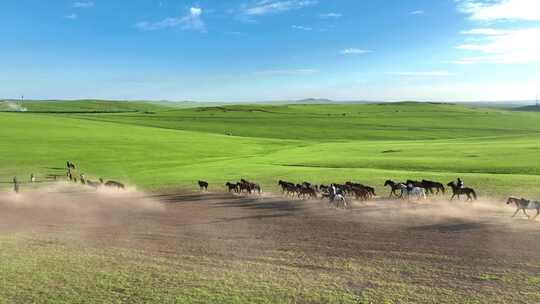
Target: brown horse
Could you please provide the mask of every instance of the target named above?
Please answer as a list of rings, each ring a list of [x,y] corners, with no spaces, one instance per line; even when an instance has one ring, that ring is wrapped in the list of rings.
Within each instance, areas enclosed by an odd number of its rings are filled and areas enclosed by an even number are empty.
[[[250,194],[253,192],[258,192],[256,193],[261,194],[262,190],[259,184],[254,183],[246,180],[245,179],[241,179],[240,184],[239,182],[241,193],[244,189],[245,190]]]
[[[452,190],[453,194],[451,198],[452,201],[457,194],[459,200],[460,196],[461,195],[467,195],[467,201],[470,201],[478,199],[477,198],[476,192],[471,188],[461,188],[456,185],[454,181],[447,183],[447,186],[450,186]]]
[[[104,183],[103,179],[101,177],[99,182],[107,187],[122,189],[125,189],[125,185],[119,182],[110,180]]]
[[[354,191],[352,191],[354,187],[359,188],[365,189],[369,194],[370,199],[371,198],[376,197],[375,189],[372,187],[361,184],[348,181],[344,184],[351,187],[350,191],[354,193]]]
[[[372,196],[372,193],[366,188],[365,187],[361,187],[353,186],[351,189],[353,194],[354,194],[356,199],[359,200],[365,201],[369,200]]]
[[[317,198],[317,195],[315,189],[307,187],[300,187],[298,190],[298,198],[304,197],[303,198],[305,199],[306,197],[311,198]]]

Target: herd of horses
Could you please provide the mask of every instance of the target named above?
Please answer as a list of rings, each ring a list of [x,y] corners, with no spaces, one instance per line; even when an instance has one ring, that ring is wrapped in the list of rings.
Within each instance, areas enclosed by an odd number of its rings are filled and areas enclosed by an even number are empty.
[[[87,178],[84,173],[80,173],[78,179],[76,176],[76,172],[77,168],[74,163],[67,161],[66,164],[66,175],[69,181],[76,183],[80,182],[81,184],[89,186],[96,189],[102,186],[111,188],[122,189],[126,188],[124,184],[113,180],[104,181],[102,178],[99,178],[99,181],[93,181]]]
[[[353,198],[360,201],[367,201],[377,196],[374,187],[355,182],[349,181],[342,184],[338,183],[334,183],[327,185],[318,185],[305,181],[301,183],[294,183],[289,181],[279,180],[277,184],[281,188],[282,194],[290,198],[303,199],[326,199],[338,206],[346,207],[350,205],[348,201]],[[390,187],[390,198],[423,200],[432,195],[440,195],[445,194],[446,190],[445,186],[439,182],[424,179],[420,181],[410,179],[405,182],[395,182],[391,180],[387,180],[384,184],[385,187]],[[227,182],[225,186],[228,192],[239,193],[261,193],[261,188],[259,184],[242,179],[238,182]],[[466,187],[460,187],[453,181],[446,184],[452,191],[451,201],[456,197],[460,199],[462,195],[466,197],[467,201],[477,200],[477,195],[474,189]],[[201,191],[208,190],[209,183],[205,181],[199,180],[198,185]]]
[[[429,195],[445,194],[445,188],[442,183],[423,179],[422,181],[408,180],[405,182],[395,182],[391,180],[387,180],[384,185],[390,187],[390,197],[409,198],[413,196],[418,199],[425,198]],[[477,200],[477,195],[474,189],[467,187],[460,187],[453,181],[446,184],[452,191],[451,201],[457,196],[459,200],[462,194],[463,195],[467,196],[467,201]]]
[[[345,208],[350,207],[349,199],[353,198],[360,201],[367,201],[377,196],[374,188],[364,184],[348,181],[342,184],[334,183],[327,185],[318,185],[305,181],[301,183],[296,183],[280,180],[276,183],[282,189],[282,194],[292,198],[303,199],[326,199],[337,207]],[[410,179],[404,182],[397,182],[390,180],[385,181],[384,186],[390,188],[389,198],[405,199],[409,200],[413,199],[420,200],[425,199],[430,195],[445,195],[446,189],[442,183],[423,179],[419,181]],[[105,181],[100,177],[98,182],[87,179],[84,173],[80,173],[78,179],[76,175],[77,169],[76,164],[66,161],[66,175],[69,181],[82,184],[93,188],[106,187],[120,189],[126,189],[125,184],[112,180]],[[512,217],[515,217],[521,210],[529,219],[530,217],[525,210],[536,210],[536,214],[531,218],[534,219],[540,215],[540,201],[534,201],[523,198],[511,197],[506,201],[508,205],[515,204],[516,210]],[[228,191],[233,193],[262,194],[262,189],[260,184],[243,179],[238,182],[228,182],[224,185]],[[456,182],[452,181],[446,184],[452,191],[451,200],[465,196],[467,201],[477,200],[477,194],[473,188],[459,186]],[[198,184],[200,191],[208,191],[209,183],[199,179]],[[18,194],[20,183],[15,176],[13,180],[14,190]],[[35,174],[31,174],[30,183],[36,182]]]
[[[227,182],[225,185],[229,192],[241,193],[245,192],[249,194],[255,193],[260,195],[262,193],[262,189],[260,185],[257,183],[251,182],[247,180],[241,178],[240,182]]]
[[[347,199],[354,197],[356,200],[365,201],[376,197],[375,189],[369,186],[349,181],[342,184],[333,183],[328,185],[318,185],[305,181],[301,183],[295,183],[282,180],[279,180],[277,184],[281,188],[282,194],[290,198],[305,199],[328,199],[329,203],[337,207],[346,208],[351,206]],[[416,198],[417,200],[426,199],[428,195],[442,195],[446,193],[446,188],[442,183],[423,179],[422,181],[410,180],[403,182],[395,182],[391,180],[385,181],[384,186],[390,188],[390,193],[389,198],[407,199]],[[512,217],[515,217],[520,210],[530,219],[536,219],[540,214],[540,201],[533,201],[522,198],[510,197],[507,201],[507,205],[516,204],[516,210]],[[251,182],[241,178],[240,182],[228,182],[224,185],[229,192],[238,193],[246,193],[250,194],[255,193],[261,194],[261,188],[259,184]],[[460,187],[453,180],[445,185],[451,188],[452,194],[450,201],[457,197],[459,200],[462,195],[467,197],[466,201],[472,201],[477,199],[477,195],[474,189],[467,187]],[[197,181],[201,191],[208,190],[209,183],[205,181]],[[536,215],[531,218],[525,210],[536,210]]]

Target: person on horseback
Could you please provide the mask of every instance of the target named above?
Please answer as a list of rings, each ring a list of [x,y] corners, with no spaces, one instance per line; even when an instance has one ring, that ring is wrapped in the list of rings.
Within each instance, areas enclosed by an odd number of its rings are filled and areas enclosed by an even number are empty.
[[[331,186],[330,196],[333,200],[333,197],[337,194],[337,190],[335,185],[333,183]]]
[[[458,177],[457,182],[457,186],[460,190],[461,189],[464,187],[464,184],[462,180],[460,180],[462,179]]]
[[[16,176],[15,178],[14,176],[13,181],[13,187],[14,187],[13,189],[15,193],[19,193],[19,183]]]

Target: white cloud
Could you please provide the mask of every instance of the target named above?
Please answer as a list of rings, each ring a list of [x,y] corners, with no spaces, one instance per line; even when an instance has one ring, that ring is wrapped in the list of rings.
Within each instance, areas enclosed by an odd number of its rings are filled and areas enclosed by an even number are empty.
[[[411,11],[410,14],[413,15],[421,15],[425,13],[423,10],[414,10],[416,11]]]
[[[74,8],[90,8],[94,6],[94,2],[90,1],[83,1],[79,2],[74,2],[72,6]]]
[[[318,73],[320,71],[313,69],[293,69],[289,70],[267,70],[254,72],[253,74],[257,75],[278,76],[285,76],[306,75],[310,75]]]
[[[455,0],[458,4],[458,9],[462,12],[469,15],[470,19],[475,20],[487,21],[508,20],[540,20],[540,0]]]
[[[357,55],[364,54],[372,52],[369,50],[354,48],[348,48],[341,51],[339,52],[343,55]]]
[[[458,49],[476,53],[476,55],[464,57],[457,60],[456,63],[461,64],[488,63],[511,64],[540,63],[540,28],[528,28],[526,29],[509,30],[487,29],[475,29],[463,32],[465,34],[473,34],[483,36],[484,40],[474,43],[468,43],[457,46]]]
[[[324,19],[341,18],[343,15],[340,13],[331,12],[329,13],[320,14],[319,17]]]
[[[182,17],[170,17],[160,21],[156,22],[146,22],[146,21],[137,23],[135,26],[141,30],[148,31],[163,29],[168,28],[180,27],[185,30],[204,32],[206,31],[206,26],[202,19],[203,10],[198,7],[191,7],[188,14]]]
[[[66,15],[65,17],[66,19],[70,19],[73,20],[78,19],[78,15],[73,13],[74,14]]]
[[[278,13],[302,8],[316,4],[318,2],[315,0],[288,0],[284,1],[266,0],[262,0],[251,4],[245,4],[241,6],[240,13],[247,16],[259,16]]]
[[[292,28],[298,30],[309,31],[313,30],[311,29],[313,28],[304,26],[298,25],[292,25]]]
[[[504,35],[508,34],[512,32],[511,30],[504,30],[488,28],[475,28],[477,29],[465,30],[467,31],[462,31],[461,34],[468,35],[486,35],[491,36]]]
[[[416,71],[414,72],[387,72],[386,74],[398,76],[417,77],[446,77],[455,75],[447,71]]]

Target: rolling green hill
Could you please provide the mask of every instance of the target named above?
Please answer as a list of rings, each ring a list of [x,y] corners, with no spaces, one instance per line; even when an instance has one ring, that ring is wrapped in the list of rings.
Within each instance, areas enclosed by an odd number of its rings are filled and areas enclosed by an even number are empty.
[[[540,148],[539,114],[445,104],[424,104],[416,103],[349,105],[299,105],[277,106],[243,105],[182,109],[142,103],[89,102],[42,103],[33,106],[44,113],[0,113],[0,178],[5,182],[15,175],[24,180],[32,172],[43,178],[50,174],[62,174],[66,160],[80,164],[82,171],[93,179],[100,177],[119,179],[147,189],[166,187],[192,187],[197,179],[208,179],[218,190],[225,181],[243,177],[259,181],[267,188],[274,188],[277,179],[308,180],[318,183],[335,181],[356,180],[375,185],[379,193],[387,193],[381,186],[385,179],[428,178],[446,182],[459,176],[463,177],[468,185],[478,188],[481,194],[502,195],[517,193],[540,195],[540,163],[537,158]]]
[[[18,110],[11,105],[16,104],[22,108],[24,108],[24,112],[58,113],[108,113],[131,112],[140,112],[151,113],[157,111],[165,111],[171,108],[165,104],[161,104],[148,102],[116,101],[92,100],[78,100],[76,101],[38,101],[12,102],[6,102],[0,103],[0,111],[8,111],[10,112]]]

